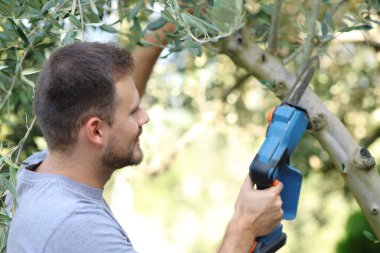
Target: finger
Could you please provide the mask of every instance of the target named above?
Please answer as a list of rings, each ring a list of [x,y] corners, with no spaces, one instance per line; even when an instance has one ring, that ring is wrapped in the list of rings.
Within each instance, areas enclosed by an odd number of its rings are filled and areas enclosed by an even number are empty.
[[[279,195],[283,189],[283,183],[279,181],[278,181],[277,185],[272,187],[272,189],[274,189]]]

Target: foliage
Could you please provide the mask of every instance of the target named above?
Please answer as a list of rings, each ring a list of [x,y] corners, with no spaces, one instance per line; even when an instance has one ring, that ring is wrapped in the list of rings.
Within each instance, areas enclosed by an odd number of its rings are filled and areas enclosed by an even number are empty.
[[[361,212],[357,211],[357,212],[351,214],[351,215],[347,221],[346,228],[347,233],[345,238],[337,245],[337,253],[372,253],[379,252],[380,248],[380,244],[373,241],[375,240],[369,240],[368,236],[369,237],[374,236],[367,230],[371,230],[370,229],[369,225],[365,218]]]
[[[279,46],[272,52],[293,72],[302,64],[306,46],[323,59],[321,69],[313,82],[314,91],[324,100],[331,111],[339,116],[358,141],[362,141],[365,146],[378,145],[378,114],[380,90],[376,84],[380,77],[378,73],[379,49],[373,38],[379,23],[379,1],[321,1],[316,20],[311,20],[312,1],[290,1],[216,0],[189,1],[163,0],[157,1],[73,0],[0,0],[0,171],[0,209],[0,249],[5,250],[6,233],[13,211],[6,208],[5,195],[9,192],[15,201],[16,171],[20,163],[27,155],[44,146],[39,129],[36,127],[31,105],[36,77],[47,56],[54,48],[81,40],[105,40],[101,36],[120,43],[131,49],[137,45],[149,45],[143,38],[144,34],[159,29],[166,22],[175,22],[178,28],[169,37],[168,53],[150,83],[145,104],[151,106],[152,114],[168,115],[161,126],[166,132],[157,137],[165,144],[169,141],[173,145],[158,145],[153,140],[147,144],[146,174],[151,175],[163,174],[174,166],[165,156],[173,160],[178,156],[177,143],[184,149],[192,141],[190,137],[198,131],[197,127],[212,124],[218,140],[212,148],[217,152],[222,152],[221,147],[234,143],[230,136],[238,136],[251,151],[253,143],[260,143],[265,133],[265,120],[262,112],[279,102],[268,89],[257,89],[259,83],[246,70],[234,65],[228,58],[220,54],[225,38],[242,27],[258,45],[270,51],[271,31],[277,31],[275,38]],[[330,170],[332,166],[327,155],[309,134],[295,152],[294,163],[301,168],[305,176],[315,173],[325,174],[323,192],[327,194],[343,186],[338,175]],[[358,30],[367,36],[367,40],[338,42],[340,38]],[[272,23],[272,14],[276,12],[276,2],[282,2],[278,23]],[[175,176],[160,186],[169,191],[180,175]],[[308,41],[306,36],[311,36],[308,23],[316,23],[313,40]],[[272,80],[258,80],[269,87]],[[231,135],[231,131],[242,131],[244,135]],[[176,203],[165,203],[175,208]],[[163,154],[157,154],[154,150],[161,150]],[[230,180],[220,175],[226,183]],[[192,166],[198,167],[194,160]]]
[[[213,41],[215,42],[224,37],[230,36],[234,32],[240,29],[243,25],[243,20],[244,16],[243,9],[243,0],[233,0],[235,1],[225,0],[215,1],[212,5],[204,1],[200,1],[195,5],[188,5],[193,10],[193,14],[184,11],[175,0],[170,1],[160,1],[164,8],[162,15],[164,19],[177,25],[177,31],[170,36],[176,41],[180,41],[183,46],[192,50],[196,55],[200,56],[201,52],[201,45],[205,43]]]

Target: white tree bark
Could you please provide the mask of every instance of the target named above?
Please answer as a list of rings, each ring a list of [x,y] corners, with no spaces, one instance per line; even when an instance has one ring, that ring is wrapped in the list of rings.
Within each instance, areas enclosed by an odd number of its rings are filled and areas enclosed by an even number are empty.
[[[311,120],[313,133],[322,146],[329,154],[336,167],[341,173],[346,183],[359,205],[378,239],[380,239],[380,177],[375,167],[375,163],[374,159],[365,147],[360,147],[339,119],[329,111],[317,95],[308,87],[299,104],[307,110]],[[252,40],[244,38],[241,33],[237,33],[226,40],[221,51],[227,54],[237,65],[246,69],[260,79],[269,80],[273,80],[275,84],[275,92],[278,97],[283,98],[287,91],[295,81],[296,77],[294,73],[289,72],[278,59],[258,47]]]

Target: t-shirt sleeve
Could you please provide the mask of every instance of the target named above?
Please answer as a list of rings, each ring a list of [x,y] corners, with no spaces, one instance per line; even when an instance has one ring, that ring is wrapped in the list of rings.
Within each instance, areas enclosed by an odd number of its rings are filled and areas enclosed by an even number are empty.
[[[72,213],[60,224],[50,237],[43,252],[46,253],[59,253],[63,252],[68,253],[137,253],[133,247],[128,237],[115,220],[105,211],[101,209],[91,209],[85,208]]]

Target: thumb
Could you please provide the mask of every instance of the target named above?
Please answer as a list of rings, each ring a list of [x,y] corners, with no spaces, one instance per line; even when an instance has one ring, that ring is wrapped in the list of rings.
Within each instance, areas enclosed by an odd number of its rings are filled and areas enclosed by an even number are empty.
[[[279,181],[278,181],[276,185],[270,188],[272,189],[278,194],[280,194],[282,192],[283,188],[283,183]]]

